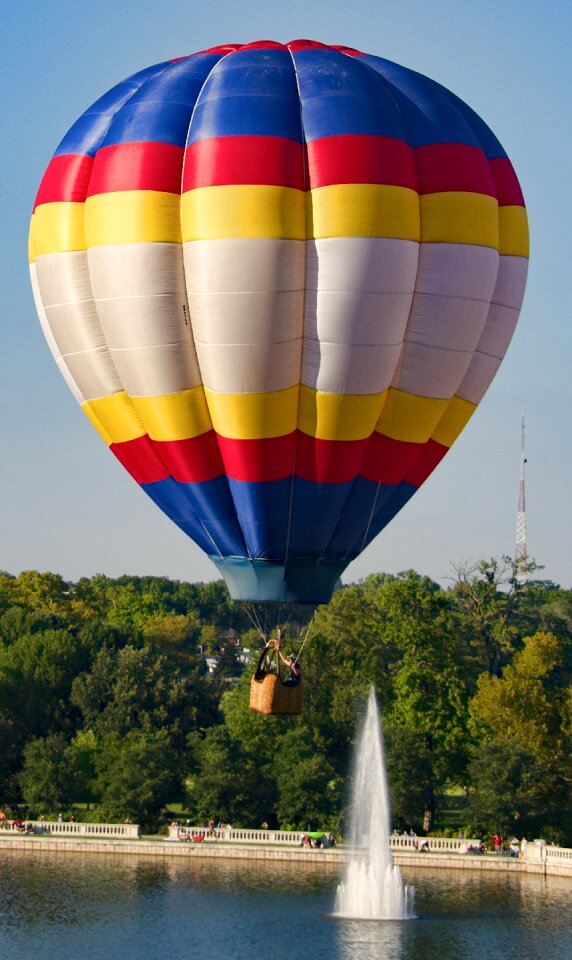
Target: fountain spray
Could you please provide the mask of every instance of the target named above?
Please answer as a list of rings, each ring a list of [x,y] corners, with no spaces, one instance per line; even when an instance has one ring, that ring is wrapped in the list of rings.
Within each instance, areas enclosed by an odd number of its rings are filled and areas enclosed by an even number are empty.
[[[350,818],[351,853],[344,877],[337,890],[335,915],[348,918],[392,920],[409,919],[414,916],[414,888],[404,884],[399,868],[393,862],[389,841],[390,825],[390,808],[381,725],[375,692],[372,685],[369,695],[366,714],[358,739],[355,760]]]

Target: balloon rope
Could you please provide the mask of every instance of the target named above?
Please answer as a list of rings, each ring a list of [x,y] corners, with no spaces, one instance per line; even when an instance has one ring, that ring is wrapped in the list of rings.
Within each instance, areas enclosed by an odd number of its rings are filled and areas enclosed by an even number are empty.
[[[310,634],[311,628],[314,623],[314,621],[317,611],[317,607],[312,616],[310,623],[309,623],[301,646],[296,656],[295,661],[297,663],[302,653],[303,649]]]
[[[244,601],[243,606],[248,617],[254,627],[259,633],[265,644],[266,642],[266,635],[254,604],[252,606]]]

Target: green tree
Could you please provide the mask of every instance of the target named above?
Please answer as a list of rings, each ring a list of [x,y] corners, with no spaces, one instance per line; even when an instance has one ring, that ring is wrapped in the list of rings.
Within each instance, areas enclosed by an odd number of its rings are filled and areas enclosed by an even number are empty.
[[[570,726],[568,722],[571,687],[566,673],[561,670],[563,648],[560,640],[552,634],[539,633],[524,639],[522,648],[505,668],[501,677],[482,676],[471,704],[473,723],[480,732],[480,746],[471,767],[471,774],[476,791],[473,806],[480,811],[481,822],[487,810],[496,809],[498,817],[507,815],[507,805],[501,805],[501,799],[509,800],[515,817],[525,826],[529,820],[538,830],[547,825],[554,829],[562,829],[572,840],[569,825],[572,808],[572,775]],[[487,760],[491,770],[497,769],[497,778],[487,772]],[[505,781],[498,770],[504,765],[506,770]]]
[[[28,738],[41,736],[47,732],[72,729],[75,712],[68,700],[74,677],[86,667],[88,655],[85,649],[69,631],[51,629],[18,637],[9,647],[0,647],[0,701],[4,710],[11,716],[17,738],[22,745]]]
[[[182,787],[178,754],[173,749],[171,740],[166,730],[145,733],[138,730],[132,730],[123,736],[109,735],[101,743],[97,759],[98,771],[98,785],[101,801],[98,813],[100,819],[106,822],[121,822],[126,818],[141,825],[144,829],[155,828],[160,814],[167,802],[181,793]]]
[[[74,778],[70,755],[69,745],[61,733],[53,733],[44,738],[37,738],[29,741],[24,748],[24,764],[19,778],[24,800],[28,805],[45,813],[52,813],[70,806],[74,798]]]
[[[468,644],[472,646],[489,675],[499,675],[503,665],[509,661],[512,654],[518,646],[519,637],[530,610],[526,603],[528,589],[523,581],[523,576],[539,568],[534,562],[523,564],[505,556],[501,560],[493,558],[476,564],[465,564],[457,567],[454,588],[451,595],[456,608],[461,617],[459,625],[465,632]]]
[[[209,728],[203,738],[193,734],[190,740],[192,758],[191,775],[188,785],[187,802],[200,820],[216,819],[238,826],[257,826],[262,822],[269,819],[276,801],[276,788],[272,778],[266,776],[265,768],[260,766],[254,757],[245,750],[242,745],[231,737],[224,725]]]
[[[336,774],[334,766],[311,738],[307,731],[290,728],[281,739],[272,767],[278,790],[276,814],[279,825],[286,828],[313,829],[330,829],[337,834],[341,831],[340,815],[343,799],[343,779]]]
[[[423,785],[424,804],[423,829],[428,833],[432,828],[437,807],[437,794],[447,782],[461,777],[466,760],[465,744],[467,713],[467,689],[459,663],[457,638],[452,631],[448,597],[433,581],[410,572],[383,585],[378,594],[384,610],[384,629],[400,652],[400,657],[394,666],[392,697],[387,715],[388,725],[393,728],[400,727],[414,736],[418,745],[423,738],[424,754],[416,752],[417,766],[411,768],[411,777]]]
[[[129,645],[119,650],[104,648],[96,656],[91,670],[76,678],[72,690],[72,702],[79,707],[86,725],[94,729],[97,735],[117,734],[122,735],[137,729],[147,733],[164,728],[168,729],[182,748],[187,733],[195,727],[208,725],[214,718],[214,705],[206,677],[206,668],[202,661],[194,660],[192,670],[188,669],[184,674],[172,658],[156,654],[148,648],[137,649]]]
[[[517,740],[507,738],[502,740],[486,741],[475,748],[474,756],[469,766],[469,774],[473,787],[469,795],[469,817],[476,827],[485,832],[496,832],[505,837],[516,832],[520,835],[543,829],[543,824],[550,823],[556,816],[556,823],[561,819],[558,809],[562,800],[562,787],[551,776],[547,781],[547,769]]]
[[[425,732],[398,725],[392,726],[388,724],[385,728],[385,737],[387,772],[391,803],[392,826],[401,830],[414,828],[418,833],[423,830],[424,811],[435,802],[434,772],[430,753],[427,749]]]

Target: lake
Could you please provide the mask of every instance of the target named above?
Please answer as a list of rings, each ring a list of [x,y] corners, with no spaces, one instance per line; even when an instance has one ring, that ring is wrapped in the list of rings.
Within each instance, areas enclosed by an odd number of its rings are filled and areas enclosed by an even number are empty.
[[[417,919],[403,922],[361,922],[331,918],[339,875],[326,868],[296,863],[275,864],[256,861],[191,860],[187,862],[126,857],[2,853],[0,847],[0,958],[9,960],[302,960],[494,960],[569,960],[572,956],[572,880],[422,869],[402,871],[407,882],[415,883]]]

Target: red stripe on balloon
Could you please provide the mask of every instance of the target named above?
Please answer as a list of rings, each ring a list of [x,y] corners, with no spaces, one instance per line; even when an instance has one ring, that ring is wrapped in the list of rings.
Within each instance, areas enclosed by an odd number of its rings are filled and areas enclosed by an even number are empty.
[[[419,181],[419,193],[426,194],[449,191],[464,191],[484,194],[496,197],[497,192],[489,164],[483,151],[475,146],[456,143],[436,143],[415,148],[415,160]]]
[[[525,205],[521,188],[513,167],[511,161],[506,157],[502,158],[496,158],[489,161],[490,167],[494,181],[499,204],[500,206],[509,205]]]
[[[330,45],[308,39],[301,38],[290,42],[286,44],[288,49],[293,52],[312,48],[317,49],[324,49],[328,50],[333,49]]]
[[[187,56],[198,56],[202,54],[218,54],[216,53],[225,54],[235,52],[242,47],[240,44],[227,44],[213,47],[202,50]],[[187,59],[185,58],[177,58],[180,59]]]
[[[194,438],[174,441],[153,441],[147,436],[120,443],[112,444],[110,448],[115,455],[138,483],[152,483],[171,476],[180,483],[192,483],[210,480],[225,473],[219,452],[216,435],[213,430]]]
[[[189,483],[200,482],[212,479],[225,473],[225,469],[220,454],[215,432],[211,430],[197,437],[174,441],[155,441],[155,447],[162,460],[176,481]]]
[[[52,158],[43,176],[34,205],[34,209],[39,205],[52,202],[84,202],[85,200],[94,160],[93,157],[81,154],[64,154]]]
[[[181,177],[184,152],[183,148],[172,144],[149,141],[117,144],[102,148],[96,154],[88,190],[88,196],[111,192],[135,190],[149,190],[179,194],[181,187]]]
[[[213,430],[198,437],[174,441],[153,441],[147,436],[111,445],[112,452],[139,484],[153,483],[171,477],[182,483],[197,483],[211,480],[224,474],[237,481],[253,483],[277,481],[293,475],[310,482],[323,483],[347,483],[359,476],[376,483],[397,484],[403,480],[419,487],[447,451],[446,447],[431,441],[424,445],[396,441],[377,433],[368,439],[357,441],[333,441],[316,439],[297,431],[281,437],[258,440],[235,440],[216,435]]]
[[[260,49],[286,49],[285,45],[279,42],[270,40],[260,40],[239,46],[239,50]]]
[[[449,448],[430,439],[422,448],[412,466],[403,477],[404,481],[418,488],[422,485],[446,454]]]
[[[405,475],[412,467],[422,450],[424,445],[392,439],[376,432],[370,438],[368,448],[359,472],[361,476],[373,482],[391,484],[397,484],[403,480]]]
[[[321,138],[307,144],[309,181],[312,188],[341,183],[362,183],[387,184],[408,187],[417,191],[417,177],[413,152],[407,143],[395,138],[371,135],[348,134]]]
[[[368,439],[356,441],[337,441],[317,439],[299,432],[297,443],[296,454],[295,475],[306,480],[321,483],[343,483],[350,482],[358,475],[363,458],[368,445]]]
[[[345,46],[341,45],[332,45],[331,49],[335,50],[338,52],[343,53],[350,56],[364,56],[365,54],[361,51]]]
[[[111,451],[136,482],[140,484],[157,482],[165,479],[171,474],[155,450],[153,442],[147,435],[135,439],[119,443],[113,443],[109,446]]]
[[[182,192],[201,187],[231,184],[259,184],[285,186],[303,190],[305,185],[304,178],[304,152],[302,144],[284,138],[264,136],[229,136],[202,140],[192,144],[185,152]]]
[[[227,475],[233,479],[246,482],[265,482],[279,480],[292,475],[295,462],[296,432],[281,437],[253,440],[239,440],[218,436],[218,444]]]

